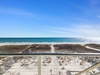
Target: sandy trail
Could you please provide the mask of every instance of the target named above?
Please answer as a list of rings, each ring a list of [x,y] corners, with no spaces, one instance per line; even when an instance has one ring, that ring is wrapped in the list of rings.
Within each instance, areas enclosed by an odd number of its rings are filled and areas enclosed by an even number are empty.
[[[51,49],[51,53],[55,53],[55,51],[53,50],[55,50],[53,46],[53,44],[50,45]]]
[[[29,46],[24,49],[20,52],[18,53],[21,53],[25,51],[26,49],[30,48],[32,44],[29,45]]]
[[[88,46],[85,46],[86,48],[91,49],[96,51],[100,51],[100,49],[93,48]]]

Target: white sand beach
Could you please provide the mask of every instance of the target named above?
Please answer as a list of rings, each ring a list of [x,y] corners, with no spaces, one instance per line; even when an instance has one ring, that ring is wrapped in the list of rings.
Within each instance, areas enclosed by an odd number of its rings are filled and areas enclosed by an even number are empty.
[[[48,55],[50,56],[46,55],[48,56],[41,56],[41,75],[74,75],[80,72],[81,71],[86,70],[84,69],[88,68],[93,65],[92,60],[96,61],[98,60],[99,63],[100,60],[98,58],[94,57],[92,58],[91,56],[91,61],[88,59],[90,59],[89,57],[75,56],[52,56]],[[13,57],[15,56],[9,57],[9,56],[0,60],[0,75],[38,75],[38,71],[39,69],[38,64],[39,66],[38,57],[39,56],[25,56]],[[55,49],[53,45],[55,44],[49,44],[51,48],[50,53],[55,53]],[[99,69],[95,69],[95,72],[100,72],[100,70]],[[25,48],[30,47],[33,45],[31,44],[26,44],[29,45]],[[16,45],[27,45],[25,44],[13,44]],[[37,49],[40,46],[36,46]],[[59,43],[58,47],[60,45]],[[33,48],[35,46],[31,47]],[[97,59],[97,60],[95,60],[93,59]],[[12,43],[11,45],[13,45]],[[24,48],[23,50],[25,50]],[[3,47],[3,44],[2,45]],[[44,48],[44,45],[43,46]]]
[[[91,66],[91,64],[86,61],[83,61],[78,58],[79,57],[75,57],[69,56],[70,57],[60,56],[56,57],[58,56],[46,56],[48,57],[43,56],[42,59],[41,63],[42,63],[41,65],[41,69],[42,75],[69,75],[65,73],[67,73],[68,72],[72,74],[70,75],[74,75],[83,70]],[[35,57],[25,57],[21,59],[20,59],[15,63],[12,64],[11,68],[10,68],[3,74],[1,75],[38,75],[38,59]],[[9,63],[8,64],[9,66]]]

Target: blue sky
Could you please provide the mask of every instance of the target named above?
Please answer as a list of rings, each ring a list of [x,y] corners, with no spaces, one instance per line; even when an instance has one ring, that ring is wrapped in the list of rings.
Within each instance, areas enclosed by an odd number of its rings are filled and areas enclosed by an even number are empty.
[[[100,37],[100,0],[0,0],[0,37]]]

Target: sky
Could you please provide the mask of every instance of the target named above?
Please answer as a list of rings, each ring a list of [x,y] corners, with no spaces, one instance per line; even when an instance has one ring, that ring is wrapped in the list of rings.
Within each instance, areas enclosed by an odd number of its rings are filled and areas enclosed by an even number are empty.
[[[0,37],[98,37],[99,39],[100,35],[100,0],[0,0]]]

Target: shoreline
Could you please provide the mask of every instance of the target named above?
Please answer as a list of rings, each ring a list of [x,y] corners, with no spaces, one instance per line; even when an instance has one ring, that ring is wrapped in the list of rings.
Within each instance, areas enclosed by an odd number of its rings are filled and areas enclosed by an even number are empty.
[[[100,42],[0,42],[0,46],[3,45],[23,45],[36,44],[82,44],[80,45],[89,44],[100,44]]]

